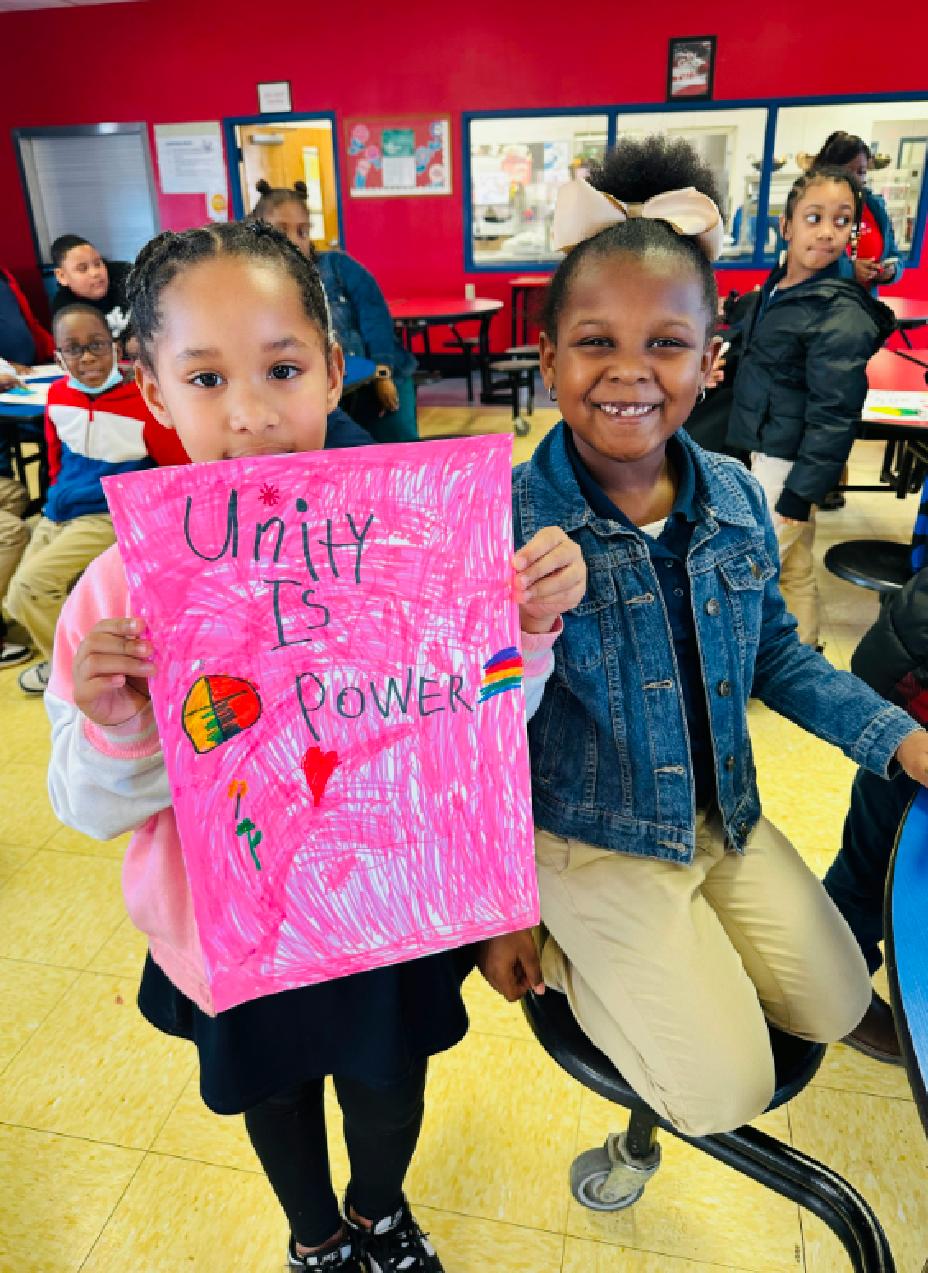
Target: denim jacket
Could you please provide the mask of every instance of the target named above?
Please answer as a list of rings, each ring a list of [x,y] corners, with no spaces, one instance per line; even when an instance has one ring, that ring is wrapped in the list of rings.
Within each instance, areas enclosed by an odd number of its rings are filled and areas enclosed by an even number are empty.
[[[395,377],[411,376],[417,365],[416,360],[396,339],[392,319],[381,289],[372,274],[347,253],[335,249],[319,254],[317,261],[328,303],[335,334],[345,354],[368,358],[392,368]]]
[[[515,469],[513,487],[514,526],[517,548],[546,525],[559,525],[580,545],[588,570],[588,589],[581,603],[564,617],[564,630],[555,647],[555,668],[529,726],[535,821],[543,829],[628,854],[688,863],[694,855],[695,802],[688,733],[668,618],[644,535],[594,514],[581,493],[567,453],[563,420],[539,445],[531,461]],[[686,562],[714,756],[718,804],[731,847],[741,852],[761,813],[746,713],[751,695],[845,752],[854,762],[884,776],[896,749],[914,727],[911,718],[799,641],[779,591],[777,542],[760,487],[739,462],[703,450],[682,431],[677,436],[693,457],[700,517],[694,528]],[[799,786],[814,780],[814,775],[786,775]]]

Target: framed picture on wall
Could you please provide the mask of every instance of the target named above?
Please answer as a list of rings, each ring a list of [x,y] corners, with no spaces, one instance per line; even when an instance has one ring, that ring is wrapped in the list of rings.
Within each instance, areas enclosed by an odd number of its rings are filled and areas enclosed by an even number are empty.
[[[712,97],[716,40],[716,36],[672,38],[669,42],[667,85],[667,100],[675,100],[683,98],[690,100],[707,99]]]
[[[350,195],[354,197],[373,197],[447,195],[451,193],[450,120],[447,116],[404,116],[385,118],[352,118],[345,121],[345,142]]]

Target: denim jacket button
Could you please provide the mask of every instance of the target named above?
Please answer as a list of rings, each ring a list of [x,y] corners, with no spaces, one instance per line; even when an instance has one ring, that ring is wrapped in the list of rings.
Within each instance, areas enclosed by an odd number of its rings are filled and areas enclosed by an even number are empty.
[[[725,678],[718,683],[717,690],[718,694],[723,697],[727,697],[731,695],[732,689],[730,681]]]
[[[740,836],[746,836],[749,830],[748,825],[746,822],[743,821],[738,823],[737,827],[737,831]]]
[[[735,767],[735,757],[732,755],[727,755],[724,760],[724,767],[726,771],[732,771]]]
[[[713,616],[717,616],[720,612],[720,602],[714,597],[708,600],[705,605],[705,610],[708,615]]]
[[[750,565],[750,570],[753,578],[758,579],[762,576],[762,568],[756,562],[752,561]]]

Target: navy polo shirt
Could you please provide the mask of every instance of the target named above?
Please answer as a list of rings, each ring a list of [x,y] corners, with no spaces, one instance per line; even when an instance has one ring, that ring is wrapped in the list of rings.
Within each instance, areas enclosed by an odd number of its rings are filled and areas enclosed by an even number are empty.
[[[714,802],[716,795],[714,761],[703,676],[698,650],[686,558],[695,524],[702,516],[697,502],[695,470],[690,454],[674,435],[667,440],[667,456],[677,480],[677,492],[671,512],[656,537],[631,522],[606,494],[583,463],[569,427],[566,431],[567,450],[581,491],[595,516],[619,523],[642,539],[650,555],[658,580],[671,631],[688,729],[697,808],[703,808]]]
[[[11,362],[27,365],[34,365],[36,358],[35,341],[23,315],[18,301],[6,279],[0,276],[0,355]]]

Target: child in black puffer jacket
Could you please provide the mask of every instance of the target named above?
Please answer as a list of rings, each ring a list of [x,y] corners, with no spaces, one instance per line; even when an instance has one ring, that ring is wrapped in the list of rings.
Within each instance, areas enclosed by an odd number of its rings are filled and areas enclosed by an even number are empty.
[[[860,770],[854,782],[840,850],[824,878],[824,885],[858,941],[871,972],[877,971],[882,962],[883,912],[886,877],[898,827],[918,785],[901,770],[889,781]],[[913,576],[904,587],[883,606],[877,620],[858,645],[851,662],[851,670],[885,698],[906,709],[920,725],[928,725],[928,544],[920,528],[928,523],[928,479],[922,491],[912,553]],[[870,1010],[846,1042],[875,1059],[901,1065],[901,1055],[889,1005],[874,992]]]
[[[837,484],[851,449],[867,391],[866,363],[894,328],[893,313],[855,283],[839,276],[838,264],[860,215],[861,191],[853,177],[841,168],[820,168],[798,178],[790,192],[780,227],[787,242],[786,262],[771,273],[746,316],[743,329],[743,350],[734,388],[734,400],[728,427],[728,446],[752,453],[752,470],[764,488],[777,530],[781,560],[780,588],[805,643],[816,645],[819,631],[818,597],[813,571],[814,509]]]

